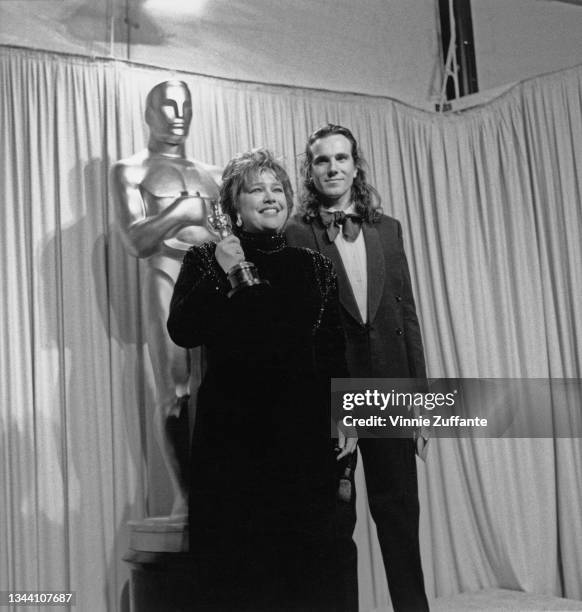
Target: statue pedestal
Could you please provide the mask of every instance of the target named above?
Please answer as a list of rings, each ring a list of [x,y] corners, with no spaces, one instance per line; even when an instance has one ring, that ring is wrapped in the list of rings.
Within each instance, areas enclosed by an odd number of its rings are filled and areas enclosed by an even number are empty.
[[[136,521],[128,521],[130,532],[129,546],[131,550],[156,553],[188,553],[188,526],[187,517],[175,519],[171,517],[154,517]]]
[[[192,598],[194,579],[194,572],[188,552],[188,531],[187,522],[166,517],[161,517],[129,522],[130,536],[130,547],[124,559],[131,567],[131,576],[130,587],[132,612],[174,612],[190,610],[194,607]]]

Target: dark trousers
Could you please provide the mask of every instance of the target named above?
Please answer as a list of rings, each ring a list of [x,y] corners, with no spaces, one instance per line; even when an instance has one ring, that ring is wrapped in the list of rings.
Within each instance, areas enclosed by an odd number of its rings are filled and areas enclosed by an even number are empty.
[[[392,604],[395,612],[425,612],[429,609],[425,592],[419,545],[419,507],[415,453],[413,441],[408,439],[390,439],[362,438],[358,442],[364,469],[370,511],[376,526]],[[344,594],[345,611],[357,612],[357,556],[354,570],[354,555],[349,555],[350,547],[345,534],[351,528],[350,539],[356,522],[355,499],[354,494],[351,503],[341,508],[345,554],[343,565],[347,590]]]

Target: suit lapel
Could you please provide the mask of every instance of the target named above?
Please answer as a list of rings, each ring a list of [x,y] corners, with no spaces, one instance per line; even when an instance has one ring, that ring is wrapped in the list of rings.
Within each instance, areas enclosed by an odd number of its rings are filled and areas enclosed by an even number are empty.
[[[385,269],[384,255],[380,239],[379,234],[375,227],[363,222],[362,227],[366,249],[367,273],[368,322],[374,321],[384,291]]]
[[[324,228],[319,219],[315,219],[311,224],[311,226],[317,246],[317,250],[330,259],[333,263],[338,278],[339,292],[339,298],[340,302],[350,315],[361,324],[363,323],[353,292],[352,288],[340,255],[338,250],[334,243],[330,243]]]

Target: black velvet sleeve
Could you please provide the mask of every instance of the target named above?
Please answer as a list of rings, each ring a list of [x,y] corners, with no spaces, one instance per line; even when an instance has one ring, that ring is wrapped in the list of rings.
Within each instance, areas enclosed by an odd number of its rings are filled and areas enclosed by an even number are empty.
[[[331,378],[344,378],[349,376],[345,354],[346,346],[345,336],[340,316],[340,308],[337,279],[332,262],[320,255],[322,264],[319,270],[320,276],[319,283],[323,290],[323,303],[318,327],[315,334],[315,356],[316,368],[319,375],[322,395],[328,403],[332,429],[335,436],[335,424],[339,422],[340,415],[339,410],[331,403]]]
[[[203,345],[223,346],[227,338],[230,352],[251,350],[270,334],[272,323],[270,315],[272,311],[271,293],[269,284],[244,287],[229,298],[230,285],[225,274],[214,257],[215,244],[209,243],[198,247],[192,247],[184,258],[181,270],[174,289],[167,326],[170,337],[178,345],[187,348]]]
[[[170,337],[179,346],[189,348],[209,343],[218,332],[227,315],[228,303],[228,284],[226,276],[216,261],[214,254],[215,244],[208,243],[198,247],[192,247],[185,255],[172,298],[167,326]]]
[[[323,295],[323,301],[320,316],[315,334],[315,357],[317,370],[323,376],[329,378],[333,377],[340,378],[349,376],[345,354],[346,344],[343,328],[341,321],[337,279],[332,262],[321,255],[318,270],[319,282]]]

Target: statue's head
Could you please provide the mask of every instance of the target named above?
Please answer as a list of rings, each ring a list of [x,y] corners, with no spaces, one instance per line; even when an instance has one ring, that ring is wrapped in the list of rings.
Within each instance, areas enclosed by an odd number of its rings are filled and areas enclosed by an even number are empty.
[[[192,117],[191,95],[187,85],[183,81],[171,80],[157,84],[148,94],[146,104],[145,120],[150,129],[150,137],[157,141],[169,144],[182,144],[187,137]]]

